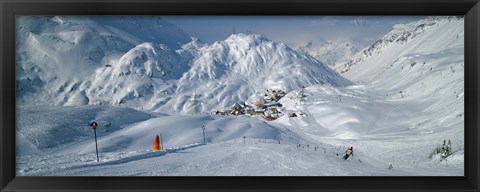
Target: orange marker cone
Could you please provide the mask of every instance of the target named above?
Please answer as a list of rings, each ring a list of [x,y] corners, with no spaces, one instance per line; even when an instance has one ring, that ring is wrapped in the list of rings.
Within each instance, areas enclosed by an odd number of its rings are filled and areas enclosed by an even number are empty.
[[[158,151],[161,150],[160,144],[158,143],[160,143],[159,139],[160,141],[158,134],[157,134],[153,144],[152,148],[154,151]]]

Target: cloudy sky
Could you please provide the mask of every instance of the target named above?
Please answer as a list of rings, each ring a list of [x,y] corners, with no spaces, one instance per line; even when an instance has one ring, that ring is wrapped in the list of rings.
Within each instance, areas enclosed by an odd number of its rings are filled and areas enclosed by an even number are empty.
[[[263,35],[273,40],[287,43],[288,45],[293,46],[311,41],[316,42],[320,40],[327,40],[334,41],[343,40],[354,41],[363,44],[369,44],[376,40],[391,30],[395,24],[406,23],[425,18],[424,16],[165,16],[163,18],[183,29],[188,34],[200,38],[203,42],[210,43],[223,40],[232,34],[234,28],[237,33],[241,32],[244,33],[249,32]]]

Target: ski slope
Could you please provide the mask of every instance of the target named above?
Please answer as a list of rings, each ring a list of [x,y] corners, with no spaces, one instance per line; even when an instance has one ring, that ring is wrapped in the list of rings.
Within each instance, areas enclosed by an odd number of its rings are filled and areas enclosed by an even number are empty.
[[[406,113],[417,110],[428,103],[388,101],[371,92],[363,86],[358,85],[341,89],[337,89],[327,86],[315,86],[306,88],[307,94],[321,99],[306,99],[301,102],[285,97],[281,102],[285,104],[287,110],[293,112],[301,111],[304,115],[294,118],[284,116],[271,123],[255,117],[238,117],[207,115],[169,115],[154,113],[150,114],[120,107],[93,106],[77,107],[50,107],[50,111],[42,107],[24,108],[19,118],[24,122],[17,133],[17,141],[25,141],[25,135],[22,131],[38,121],[37,114],[41,114],[44,122],[53,122],[51,127],[58,127],[57,124],[64,125],[68,122],[87,122],[97,119],[102,122],[101,114],[119,114],[113,112],[120,111],[124,115],[142,119],[132,122],[113,123],[108,132],[101,125],[97,130],[99,134],[98,142],[100,154],[100,162],[96,162],[93,132],[86,123],[80,123],[72,129],[82,129],[85,134],[77,140],[45,147],[34,142],[17,143],[17,154],[25,154],[17,157],[17,173],[21,175],[106,176],[127,175],[131,176],[196,175],[227,175],[231,176],[248,175],[319,175],[332,176],[379,175],[383,176],[416,175],[463,175],[463,147],[460,138],[450,136],[461,135],[463,129],[439,129],[428,125],[436,122],[430,122],[418,128],[404,126],[413,124],[417,119],[406,116],[402,117]],[[442,162],[436,157],[429,159],[428,155],[435,147],[434,140],[439,144],[446,137],[452,139],[455,153]],[[31,135],[44,135],[44,141],[56,141],[60,136],[52,132],[39,129],[32,129],[42,133],[27,132]],[[165,149],[161,151],[151,151],[155,135],[161,133]],[[347,146],[354,146],[354,155],[345,162],[341,158]],[[206,144],[204,144],[201,126],[206,126]],[[338,102],[337,93],[344,95],[342,102]],[[377,111],[366,117],[366,111]],[[391,164],[395,167],[390,170],[386,169]],[[61,115],[55,111],[62,111]]]

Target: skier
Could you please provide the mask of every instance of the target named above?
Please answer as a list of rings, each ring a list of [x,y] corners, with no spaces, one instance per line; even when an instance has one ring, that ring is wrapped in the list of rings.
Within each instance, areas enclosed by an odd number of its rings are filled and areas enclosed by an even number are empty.
[[[352,146],[350,147],[346,150],[345,155],[343,158],[345,160],[347,160],[350,155],[354,156],[353,155],[353,147]]]

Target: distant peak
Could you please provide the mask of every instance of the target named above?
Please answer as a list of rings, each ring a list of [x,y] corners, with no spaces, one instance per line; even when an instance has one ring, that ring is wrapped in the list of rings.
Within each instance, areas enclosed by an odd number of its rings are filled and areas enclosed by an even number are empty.
[[[225,41],[229,42],[234,41],[240,41],[242,40],[252,42],[270,41],[272,41],[271,40],[261,35],[256,34],[252,34],[236,33],[238,34],[233,34],[226,39]]]
[[[142,43],[136,46],[136,47],[143,48],[153,48],[154,46],[155,45],[151,42],[145,42],[143,43]]]
[[[205,44],[202,40],[196,37],[192,37],[194,36],[190,37],[191,41],[189,42],[192,44],[202,45]]]
[[[191,36],[193,37],[190,37],[191,41],[195,42],[200,40],[198,39],[200,38],[195,37]]]
[[[190,37],[190,42],[187,43],[183,45],[182,46],[183,49],[197,49],[206,45],[206,44],[199,39],[200,38],[194,37]]]

